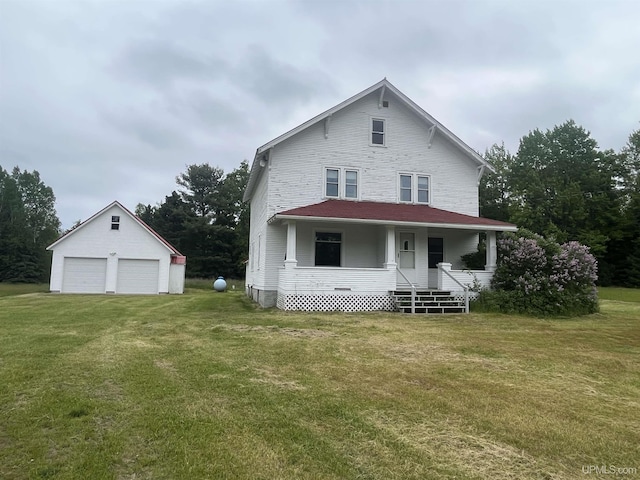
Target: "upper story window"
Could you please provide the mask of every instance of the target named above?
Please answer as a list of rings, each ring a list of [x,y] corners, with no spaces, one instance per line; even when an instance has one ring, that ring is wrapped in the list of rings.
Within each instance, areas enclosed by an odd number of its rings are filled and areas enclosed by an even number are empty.
[[[345,170],[345,198],[351,198],[358,199],[358,172],[354,170]]]
[[[400,174],[400,202],[412,202],[412,184],[413,182],[412,175]]]
[[[410,174],[399,174],[399,201],[409,203],[422,203],[426,204],[430,203],[430,179],[428,175]]]
[[[338,198],[358,199],[359,192],[358,188],[359,176],[358,170],[343,168],[325,168],[325,197]]]
[[[326,186],[325,195],[328,197],[339,197],[340,170],[336,169],[326,169]]]
[[[120,216],[112,216],[111,219],[111,230],[119,230],[120,222]]]
[[[385,131],[385,120],[383,119],[371,118],[371,144],[376,145],[385,146],[386,144]]]

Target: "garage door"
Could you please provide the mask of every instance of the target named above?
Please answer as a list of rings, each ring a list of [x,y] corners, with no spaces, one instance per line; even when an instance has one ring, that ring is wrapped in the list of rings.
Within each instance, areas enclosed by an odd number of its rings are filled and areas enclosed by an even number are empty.
[[[105,293],[105,287],[107,258],[86,258],[66,257],[64,260],[62,290],[63,293]]]
[[[116,293],[139,294],[158,294],[159,260],[120,259],[118,260],[118,271]]]

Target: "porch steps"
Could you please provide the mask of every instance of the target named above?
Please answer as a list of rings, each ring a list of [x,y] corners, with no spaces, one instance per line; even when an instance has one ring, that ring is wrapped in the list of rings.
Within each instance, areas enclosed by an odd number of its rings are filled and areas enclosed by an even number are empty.
[[[451,313],[465,313],[465,307],[464,300],[458,300],[453,297],[450,291],[430,290],[421,290],[416,290],[415,309],[415,313],[434,313],[438,314]],[[394,300],[397,310],[403,313],[411,313],[412,309],[411,290],[397,290],[390,293]]]

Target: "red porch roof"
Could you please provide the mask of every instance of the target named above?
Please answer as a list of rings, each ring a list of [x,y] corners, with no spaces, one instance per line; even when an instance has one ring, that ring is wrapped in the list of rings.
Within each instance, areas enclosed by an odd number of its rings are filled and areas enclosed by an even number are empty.
[[[325,220],[331,219],[336,221],[359,220],[365,223],[406,224],[417,226],[436,226],[467,229],[482,230],[515,231],[518,226],[500,221],[457,213],[435,208],[427,205],[403,204],[363,201],[331,200],[281,212],[275,215],[275,219],[303,219],[310,220],[315,218]]]

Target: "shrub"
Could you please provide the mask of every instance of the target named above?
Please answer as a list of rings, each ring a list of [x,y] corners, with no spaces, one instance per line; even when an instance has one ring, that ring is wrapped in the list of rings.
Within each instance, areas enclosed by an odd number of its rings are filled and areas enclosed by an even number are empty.
[[[597,292],[595,284],[597,277],[597,262],[588,247],[572,241],[561,245],[525,230],[520,230],[517,234],[507,233],[498,241],[498,265],[492,283],[492,291],[482,291],[476,303],[476,308],[486,311],[499,311],[507,313],[521,313],[544,316],[562,315],[567,316],[583,315],[596,312],[598,308]]]

